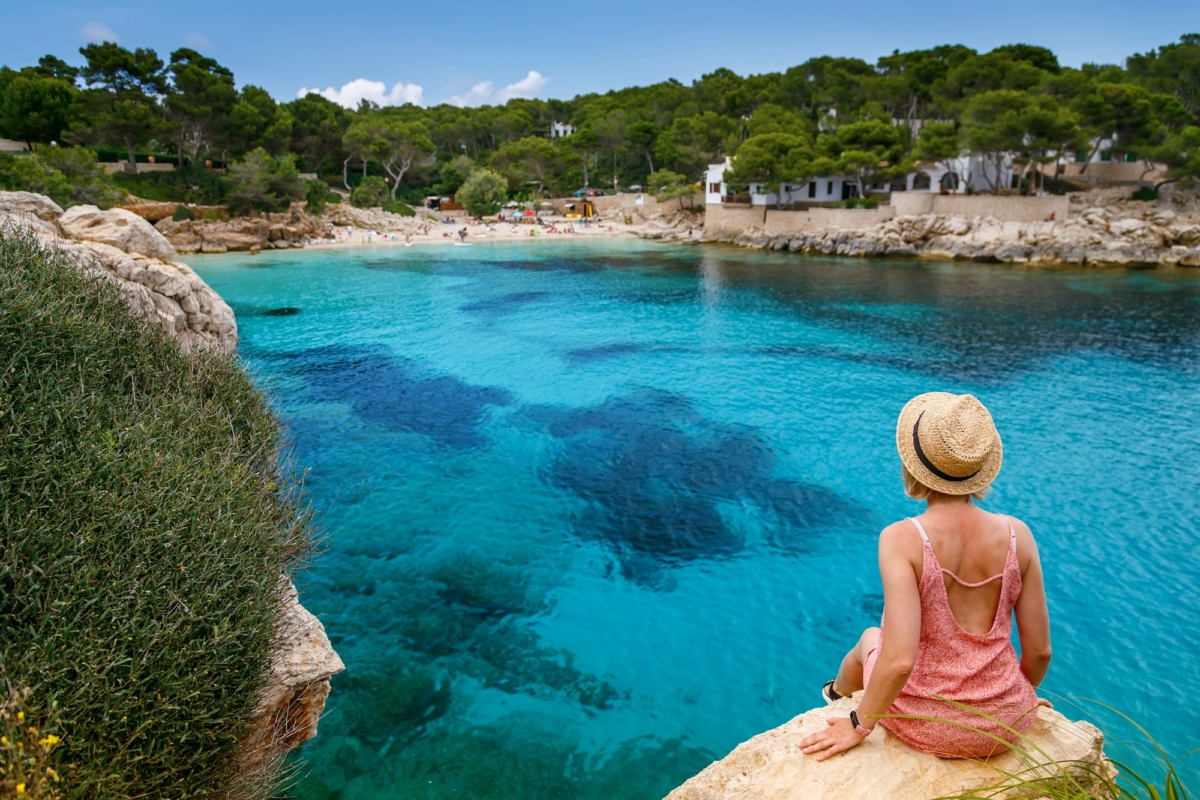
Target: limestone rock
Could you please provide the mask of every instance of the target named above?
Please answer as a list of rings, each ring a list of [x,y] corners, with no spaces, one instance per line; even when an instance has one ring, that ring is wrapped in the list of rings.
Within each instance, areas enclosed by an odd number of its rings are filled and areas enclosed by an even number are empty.
[[[279,755],[316,736],[321,713],[330,690],[330,677],[345,670],[345,665],[333,649],[320,621],[299,604],[296,588],[288,579],[281,582],[280,612],[276,622],[271,661],[271,674],[255,709],[250,731],[242,743],[240,755],[244,768]]]
[[[176,221],[171,218],[163,218],[154,226],[181,253],[223,253],[234,251],[253,251],[271,248],[279,249],[302,247],[308,238],[323,234],[321,226],[311,217],[300,215],[275,214],[264,217],[238,218],[230,220],[190,220]]]
[[[74,240],[99,242],[113,246],[127,253],[144,255],[163,260],[170,260],[176,252],[169,242],[144,219],[125,209],[117,208],[102,211],[94,206],[84,205],[70,208],[59,217],[58,222],[65,234]]]
[[[235,317],[229,306],[187,264],[167,262],[137,254],[131,255],[107,244],[96,242],[69,243],[61,242],[57,246],[83,268],[117,283],[123,297],[133,310],[154,320],[179,340],[185,353],[204,348],[231,355],[236,350],[238,339]]]
[[[58,219],[64,210],[46,196],[29,192],[0,192],[0,223],[7,222],[29,228],[42,238],[52,238],[61,236],[62,232],[58,225]]]
[[[179,204],[172,202],[163,202],[139,200],[137,202],[127,203],[121,207],[152,223],[167,218],[172,217]]]
[[[823,762],[801,752],[796,744],[807,735],[827,727],[826,719],[831,716],[847,716],[859,701],[845,697],[833,705],[809,711],[775,729],[752,738],[669,794],[667,800],[870,800],[922,800],[1001,785],[1005,773],[1014,774],[1036,767],[1046,776],[1067,771],[1084,780],[1089,775],[1114,773],[1103,753],[1104,736],[1088,722],[1072,722],[1056,711],[1040,707],[1037,719],[1027,735],[1033,744],[1025,749],[1036,755],[1039,748],[1050,757],[1029,762],[1013,751],[986,760],[944,759],[912,750],[880,727],[857,748]]]
[[[325,207],[324,220],[338,226],[351,226],[357,229],[372,230],[379,232],[412,234],[429,221],[421,217],[409,217],[384,211],[379,208],[356,208],[346,203],[340,203]]]

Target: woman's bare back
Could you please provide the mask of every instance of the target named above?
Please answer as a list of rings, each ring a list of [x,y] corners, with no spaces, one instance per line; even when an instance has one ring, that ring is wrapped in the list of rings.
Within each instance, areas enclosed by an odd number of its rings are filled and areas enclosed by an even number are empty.
[[[942,506],[928,511],[920,517],[941,568],[951,611],[960,628],[970,633],[982,635],[992,630],[1002,590],[1002,576],[1011,538],[1007,517],[983,511],[972,503],[953,506]],[[1018,557],[1024,572],[1024,561],[1020,559],[1021,549],[1018,541]],[[918,582],[922,579],[918,568]]]

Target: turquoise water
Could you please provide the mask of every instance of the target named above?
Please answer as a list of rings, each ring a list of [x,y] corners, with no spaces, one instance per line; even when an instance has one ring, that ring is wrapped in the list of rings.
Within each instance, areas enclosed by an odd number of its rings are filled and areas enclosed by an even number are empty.
[[[1042,272],[990,266],[821,259],[714,247],[672,248],[636,242],[537,242],[454,248],[371,249],[196,257],[192,265],[237,311],[245,359],[284,415],[327,539],[301,583],[305,604],[321,618],[349,669],[336,679],[319,737],[303,748],[303,798],[656,798],[743,740],[812,707],[846,648],[882,611],[874,538],[886,522],[920,511],[902,492],[894,443],[895,416],[907,398],[930,389],[975,393],[990,407],[1005,440],[1005,465],[987,507],[1015,514],[1031,524],[1045,563],[1055,648],[1046,694],[1098,698],[1133,715],[1173,752],[1194,748],[1200,666],[1191,654],[1200,620],[1200,468],[1200,278],[1185,272]],[[1067,713],[1116,725],[1091,707]]]

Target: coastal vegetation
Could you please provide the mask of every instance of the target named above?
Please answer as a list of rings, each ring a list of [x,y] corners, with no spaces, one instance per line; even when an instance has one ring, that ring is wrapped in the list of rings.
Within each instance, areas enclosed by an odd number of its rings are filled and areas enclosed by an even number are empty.
[[[71,155],[69,165],[46,161],[48,151],[87,148],[102,160],[126,162],[110,184],[141,198],[179,202],[226,203],[263,210],[306,197],[306,187],[290,180],[245,199],[235,168],[271,172],[263,158],[282,159],[346,192],[371,179],[373,200],[382,182],[387,200],[412,204],[425,194],[454,194],[475,167],[487,166],[505,178],[509,198],[572,193],[579,185],[649,185],[651,175],[678,175],[676,189],[698,181],[706,165],[736,154],[731,184],[800,182],[817,175],[839,175],[860,189],[885,184],[923,162],[945,162],[967,153],[990,161],[1014,157],[1018,174],[1016,190],[1063,189],[1037,172],[1037,166],[1066,158],[1089,164],[1096,158],[1167,166],[1162,183],[1200,178],[1200,34],[1189,34],[1153,50],[1129,56],[1124,65],[1062,66],[1052,50],[1027,44],[1006,45],[985,53],[957,44],[889,54],[872,62],[823,55],[781,72],[746,76],[719,68],[686,85],[676,80],[559,100],[512,99],[502,106],[377,106],[368,102],[349,110],[315,93],[282,104],[253,84],[238,88],[230,69],[190,48],[180,48],[164,61],[153,49],[128,49],[111,42],[81,47],[81,67],[49,54],[33,66],[0,68],[0,135],[28,143],[34,155],[0,162],[0,182],[11,189],[41,187],[58,201],[112,203],[111,185],[77,167],[91,157]],[[176,164],[175,172],[142,172],[138,167],[152,159]]]
[[[266,785],[241,784],[233,761],[266,678],[282,580],[309,548],[309,519],[279,458],[279,427],[264,397],[240,366],[221,353],[199,350],[188,355],[161,327],[130,312],[116,284],[93,276],[19,227],[0,230],[0,577],[0,670],[6,695],[0,699],[0,796],[61,797],[111,798],[137,796],[200,797],[243,789],[249,795],[271,791]]]

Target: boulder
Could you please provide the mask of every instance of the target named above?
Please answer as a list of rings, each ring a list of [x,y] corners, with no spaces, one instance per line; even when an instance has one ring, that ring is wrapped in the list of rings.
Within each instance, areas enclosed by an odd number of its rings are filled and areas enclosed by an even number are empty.
[[[29,228],[42,238],[55,238],[61,236],[62,232],[58,225],[58,219],[64,210],[46,196],[29,192],[0,192],[0,223],[8,222]]]
[[[140,201],[134,203],[128,203],[120,207],[154,223],[163,219],[172,217],[180,204],[172,202]]]
[[[179,340],[183,350],[209,349],[228,354],[235,353],[238,340],[236,321],[231,308],[186,264],[162,261],[137,254],[128,254],[110,245],[96,242],[60,243],[59,247],[80,266],[99,276],[117,283],[123,297],[133,310],[155,321]]]
[[[267,218],[259,217],[236,218],[228,220],[192,220],[178,221],[168,218],[160,220],[155,226],[179,252],[223,253],[234,251],[257,251],[270,248],[284,249],[294,247],[303,247],[305,240],[322,232],[312,218],[300,216],[292,223],[287,215],[271,215]]]
[[[243,772],[254,772],[253,766],[266,762],[316,736],[320,717],[330,690],[330,677],[345,670],[345,665],[332,647],[321,622],[300,604],[295,586],[287,579],[281,581],[280,613],[276,620],[271,659],[271,671],[267,684],[261,693],[251,721],[250,729],[241,743],[240,756]]]
[[[859,701],[845,697],[832,706],[810,710],[779,727],[748,740],[669,794],[666,800],[874,800],[922,800],[977,791],[981,797],[1005,797],[1006,793],[984,791],[1004,784],[1006,775],[1037,773],[1046,776],[1070,773],[1086,785],[1094,783],[1094,776],[1116,774],[1103,752],[1104,736],[1088,722],[1072,722],[1056,711],[1040,707],[1037,719],[1027,735],[1026,757],[1010,751],[985,760],[945,759],[912,750],[880,727],[857,748],[822,762],[801,752],[796,744],[806,736],[826,727],[828,716],[847,716]]]
[[[411,234],[416,233],[423,224],[427,224],[428,220],[422,217],[409,217],[384,211],[380,208],[356,208],[346,203],[339,203],[326,207],[324,214],[324,220],[338,226],[351,226],[358,229]]]
[[[59,217],[58,222],[65,234],[72,239],[104,243],[130,254],[138,254],[169,261],[175,254],[175,250],[167,240],[145,220],[126,209],[116,208],[103,211],[94,206],[83,205],[70,208]]]

